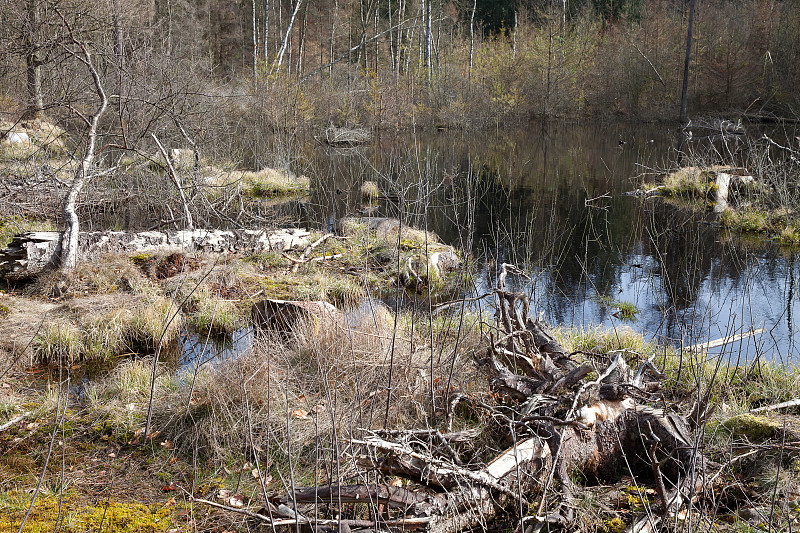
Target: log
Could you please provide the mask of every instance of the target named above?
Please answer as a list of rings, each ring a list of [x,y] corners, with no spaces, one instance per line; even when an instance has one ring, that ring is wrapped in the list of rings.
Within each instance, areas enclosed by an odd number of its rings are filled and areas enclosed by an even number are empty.
[[[202,251],[222,253],[243,251],[258,252],[270,250],[280,252],[292,249],[302,249],[308,245],[310,233],[304,229],[291,228],[272,230],[204,230],[127,232],[119,231],[95,232],[81,232],[79,239],[79,257],[84,261],[104,254],[113,253],[133,254],[137,253],[181,251],[186,252]],[[29,279],[58,264],[61,239],[61,232],[28,232],[15,235],[8,247],[0,251],[0,276],[13,281]]]
[[[368,503],[377,523],[386,508],[391,510],[392,518],[427,519],[413,524],[413,528],[424,527],[428,533],[454,533],[486,526],[486,521],[501,516],[519,520],[516,531],[539,531],[550,526],[572,527],[579,489],[575,479],[605,483],[618,481],[622,472],[629,473],[640,483],[652,481],[661,502],[652,508],[656,520],[689,505],[701,490],[709,463],[696,446],[696,440],[685,417],[646,405],[657,382],[645,382],[644,369],[653,363],[649,359],[635,376],[620,351],[605,354],[611,362],[603,370],[592,363],[574,361],[543,321],[528,317],[528,299],[505,290],[504,279],[509,274],[524,275],[514,267],[504,264],[494,293],[498,296],[497,335],[490,334],[486,357],[476,361],[488,370],[490,394],[485,397],[455,393],[448,398],[447,427],[449,431],[457,402],[466,401],[479,413],[482,436],[495,442],[449,444],[436,428],[382,431],[364,438],[349,438],[349,445],[359,447],[352,457],[356,465],[367,469],[350,479],[381,479],[403,477],[411,482],[404,486],[367,482],[356,485],[328,485],[299,489],[283,497],[283,501],[315,505],[314,510],[334,517],[342,512],[341,504]],[[515,443],[483,467],[479,462],[464,464],[459,457],[480,457],[480,446],[506,447]]]
[[[273,299],[265,299],[252,305],[252,316],[254,325],[260,330],[287,333],[291,332],[300,320],[313,320],[318,327],[323,325],[324,328],[342,326],[345,322],[342,313],[330,303],[322,301],[289,301]]]

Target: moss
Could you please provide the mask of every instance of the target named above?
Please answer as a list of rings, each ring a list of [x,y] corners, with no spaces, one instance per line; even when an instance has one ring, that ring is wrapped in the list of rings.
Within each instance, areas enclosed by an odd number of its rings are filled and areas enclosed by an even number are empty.
[[[734,438],[746,438],[750,441],[756,442],[766,440],[774,436],[780,427],[778,423],[765,417],[746,413],[731,417],[721,423],[721,426],[729,430]]]
[[[0,319],[4,319],[5,318],[10,314],[11,310],[9,306],[4,304],[0,304]]]
[[[21,216],[14,216],[3,219],[0,223],[0,248],[6,248],[15,234],[31,231],[54,231],[57,229],[51,221],[34,219]]]
[[[95,504],[80,501],[74,496],[68,496],[61,506],[61,531],[72,533],[90,531],[95,529],[120,533],[139,533],[167,531],[173,524],[168,507],[157,505],[148,506],[140,503],[111,500],[102,500]],[[39,495],[22,531],[33,533],[45,533],[52,532],[59,517],[59,498],[54,495]],[[18,529],[30,504],[30,495],[10,491],[0,496],[0,530],[9,531]]]
[[[625,522],[620,518],[615,516],[615,517],[609,519],[600,524],[597,530],[600,533],[622,533],[627,526]]]

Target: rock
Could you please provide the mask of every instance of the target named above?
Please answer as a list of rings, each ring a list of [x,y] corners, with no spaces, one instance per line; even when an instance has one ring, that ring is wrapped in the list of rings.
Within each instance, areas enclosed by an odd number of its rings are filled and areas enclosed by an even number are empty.
[[[7,134],[4,140],[10,144],[23,144],[31,142],[30,136],[24,132],[14,132],[12,131]]]
[[[297,228],[270,230],[242,230],[230,231],[201,229],[165,232],[149,231],[136,233],[119,231],[97,232],[81,232],[79,240],[79,257],[82,261],[108,253],[123,253],[132,254],[146,252],[196,251],[222,253],[244,251],[258,252],[267,250],[280,252],[292,249],[303,249],[310,244],[308,231]],[[30,232],[16,235],[6,249],[0,251],[0,276],[10,280],[20,280],[34,277],[47,268],[57,263],[61,232]]]
[[[340,311],[330,303],[322,301],[290,301],[271,299],[267,299],[252,305],[252,317],[254,325],[259,329],[284,333],[288,333],[294,329],[300,320],[310,320],[315,322],[315,330],[321,326],[334,328],[337,323],[344,324],[344,318]]]

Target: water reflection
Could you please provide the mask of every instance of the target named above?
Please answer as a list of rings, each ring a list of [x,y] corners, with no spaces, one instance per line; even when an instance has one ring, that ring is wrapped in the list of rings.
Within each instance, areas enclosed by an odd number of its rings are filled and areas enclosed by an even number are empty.
[[[794,290],[799,275],[795,253],[761,240],[750,241],[722,232],[704,217],[655,200],[642,200],[623,195],[636,187],[632,177],[665,167],[674,156],[674,140],[664,125],[550,125],[517,131],[470,135],[454,133],[378,140],[372,147],[346,151],[317,147],[309,154],[309,164],[320,184],[310,202],[308,223],[319,224],[359,212],[358,185],[366,179],[376,181],[383,190],[401,194],[405,202],[383,206],[383,214],[402,216],[410,223],[428,226],[448,242],[467,248],[485,261],[478,274],[476,292],[482,292],[494,284],[494,266],[508,261],[526,267],[533,280],[519,285],[551,322],[576,327],[630,327],[662,340],[690,345],[764,326],[766,333],[718,348],[735,362],[762,357],[779,361],[798,360],[794,321],[800,304]],[[625,322],[613,316],[609,302],[628,302],[640,309],[634,320]]]

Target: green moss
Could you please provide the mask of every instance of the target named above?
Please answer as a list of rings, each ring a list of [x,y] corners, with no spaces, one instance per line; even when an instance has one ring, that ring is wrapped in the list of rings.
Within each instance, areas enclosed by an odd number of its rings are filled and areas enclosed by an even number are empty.
[[[4,304],[0,304],[0,319],[6,318],[10,313],[12,309],[8,306]]]
[[[132,533],[161,532],[171,528],[173,524],[169,508],[159,505],[148,506],[140,503],[101,500],[95,504],[80,501],[74,496],[66,497],[61,506],[61,531],[68,533],[81,533],[94,530],[111,531],[118,533]],[[39,495],[22,531],[32,533],[48,533],[53,531],[59,516],[59,498],[54,495]],[[16,531],[21,523],[30,504],[30,496],[17,492],[4,493],[0,499],[0,531]]]
[[[731,417],[721,423],[721,426],[729,430],[734,438],[746,438],[750,441],[756,442],[765,440],[773,437],[780,428],[778,423],[762,416],[746,413]]]
[[[598,533],[622,533],[627,526],[625,522],[620,518],[615,516],[615,517],[609,519],[604,521],[597,529]]]

